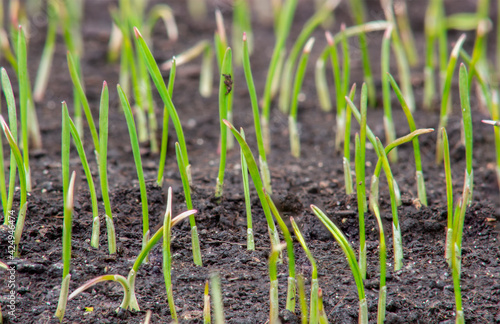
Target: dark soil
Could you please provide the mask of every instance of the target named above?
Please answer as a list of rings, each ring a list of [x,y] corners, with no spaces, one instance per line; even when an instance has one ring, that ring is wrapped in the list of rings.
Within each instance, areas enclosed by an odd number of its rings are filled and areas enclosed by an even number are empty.
[[[217,95],[205,100],[198,93],[199,61],[178,67],[173,99],[184,127],[193,175],[193,197],[204,265],[196,268],[192,261],[189,224],[185,222],[173,229],[173,287],[176,306],[182,323],[202,323],[203,286],[212,271],[218,272],[221,278],[226,320],[230,323],[266,323],[269,316],[268,236],[266,221],[254,190],[252,197],[256,251],[246,251],[246,223],[238,148],[229,152],[223,202],[217,205],[213,198],[219,159],[217,152],[219,127]],[[355,198],[344,195],[342,158],[333,151],[335,114],[322,112],[318,106],[311,67],[326,43],[319,29],[303,89],[306,98],[300,105],[302,157],[294,160],[289,153],[287,118],[275,109],[272,114],[272,153],[269,158],[274,193],[284,201],[289,215],[299,218],[302,231],[318,264],[320,286],[323,290],[325,307],[330,323],[356,323],[358,312],[357,291],[345,257],[337,244],[308,208],[310,204],[317,204],[340,226],[354,246],[358,246],[357,205]],[[85,45],[82,67],[88,96],[96,117],[102,80],[106,80],[110,88],[109,182],[119,250],[116,255],[108,256],[104,221],[101,220],[101,243],[99,251],[90,247],[91,207],[86,182],[76,151],[72,149],[71,169],[78,171],[73,229],[71,291],[90,279],[103,274],[127,274],[141,249],[142,223],[139,189],[125,122],[114,88],[118,79],[118,65],[106,63],[106,48],[111,26],[108,7],[116,1],[86,1],[83,30]],[[59,35],[49,89],[45,99],[37,106],[45,148],[31,157],[33,184],[19,258],[7,263],[16,269],[16,317],[7,316],[7,274],[2,274],[0,283],[4,323],[53,323],[61,284],[62,196],[60,158],[60,101],[67,100],[71,109],[72,89],[66,63],[64,42]],[[412,145],[400,147],[400,162],[392,166],[402,193],[403,204],[399,209],[405,258],[402,271],[394,272],[392,265],[392,239],[387,226],[388,267],[387,323],[454,323],[454,294],[450,271],[444,259],[446,212],[444,167],[434,164],[435,138],[435,133],[420,138],[429,207],[418,207],[416,189]],[[466,322],[472,323],[500,323],[500,252],[495,218],[499,217],[499,193],[495,174],[493,129],[480,123],[484,117],[473,95],[474,159],[475,190],[472,204],[466,214],[462,268],[462,288]],[[67,304],[65,323],[141,323],[148,309],[152,311],[152,323],[165,323],[171,320],[162,272],[161,249],[158,245],[152,254],[150,262],[141,267],[135,286],[141,311],[118,317],[115,312],[122,298],[121,286],[114,283],[98,284]],[[163,27],[155,29],[155,53],[159,62],[165,60],[204,39],[212,40],[215,24],[211,14],[205,23],[193,21],[186,12],[184,1],[167,1],[174,9],[181,39],[175,43],[166,39]],[[368,252],[368,278],[365,283],[371,323],[375,321],[378,295],[378,228],[370,213],[367,217]],[[264,82],[274,42],[273,27],[254,23],[257,49],[251,59],[258,95],[263,93]],[[150,154],[144,144],[143,162],[147,180],[151,230],[162,224],[166,190],[155,185],[158,156]],[[454,87],[454,111],[448,129],[450,139],[455,196],[460,194],[465,165],[464,150],[460,145],[460,117],[458,90]],[[236,68],[234,77],[235,83],[234,125],[244,127],[251,147],[256,148],[250,104],[242,68]],[[165,186],[173,186],[175,214],[186,209],[174,151],[170,150],[167,160]],[[29,67],[33,81],[44,41],[45,27],[42,23],[30,39]],[[408,1],[419,50],[423,54],[423,23],[426,3]],[[300,0],[291,36],[294,41],[305,21],[313,14],[313,6]],[[437,104],[433,111],[419,110],[415,116],[417,128],[438,127]],[[368,124],[378,136],[383,137],[382,109],[380,104],[369,111]],[[296,243],[297,271],[310,279],[311,267],[302,249]],[[378,76],[381,33],[375,33],[369,43],[375,72]],[[390,201],[386,184],[381,184],[381,210],[385,221],[391,225]],[[394,109],[398,136],[408,133],[407,121],[395,100]],[[281,311],[285,306],[287,260],[279,266]],[[423,67],[413,69],[417,106],[421,106]],[[448,12],[475,11],[473,1],[447,2]],[[221,8],[229,29],[232,9],[229,1],[212,1],[209,9]],[[335,31],[342,21],[350,24],[347,4],[343,3],[336,12]],[[353,82],[361,82],[361,62],[358,53],[353,52]],[[369,19],[383,19],[378,1],[369,1]],[[368,149],[367,175],[371,176],[376,159],[372,149]],[[299,316],[283,313],[283,322],[299,324]],[[469,50],[473,46],[474,34],[469,32],[465,47]],[[86,143],[89,160],[94,160],[89,136]],[[2,246],[7,247],[7,234],[4,229],[0,233]],[[7,248],[0,251],[0,260],[8,260]],[[458,39],[458,33],[450,32],[450,41]]]

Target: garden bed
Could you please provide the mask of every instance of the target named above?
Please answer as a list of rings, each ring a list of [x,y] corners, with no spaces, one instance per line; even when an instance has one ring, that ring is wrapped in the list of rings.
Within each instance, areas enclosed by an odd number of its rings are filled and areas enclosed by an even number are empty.
[[[212,272],[220,273],[225,316],[228,323],[266,323],[269,318],[269,280],[268,263],[270,245],[266,222],[256,193],[251,189],[256,251],[246,250],[246,218],[238,148],[229,151],[224,192],[221,204],[213,198],[218,167],[219,120],[217,94],[205,99],[198,94],[199,60],[178,67],[173,100],[184,128],[192,168],[193,184],[192,193],[204,266],[193,265],[189,225],[186,221],[173,229],[173,290],[180,321],[184,323],[202,323],[204,284]],[[303,88],[305,98],[299,105],[302,157],[298,159],[291,157],[288,136],[287,117],[276,109],[271,112],[272,151],[268,158],[275,198],[286,216],[295,216],[318,264],[319,284],[323,291],[325,309],[330,323],[357,323],[358,300],[356,287],[343,251],[308,207],[316,204],[340,227],[356,248],[359,243],[356,197],[345,196],[342,156],[334,151],[335,116],[318,108],[312,65],[326,44],[322,31],[318,30]],[[125,120],[115,88],[120,67],[105,60],[111,24],[108,8],[111,1],[86,1],[83,28],[85,51],[82,62],[86,91],[93,113],[97,115],[101,82],[106,79],[110,90],[110,120],[108,162],[111,203],[114,212],[118,251],[116,255],[108,255],[104,220],[101,221],[101,240],[99,250],[90,247],[92,213],[89,192],[76,150],[72,149],[70,168],[77,171],[73,230],[70,292],[88,280],[103,274],[127,274],[141,249],[142,221],[139,187]],[[402,206],[398,208],[403,236],[404,263],[401,271],[393,272],[390,199],[386,183],[382,182],[380,204],[388,243],[387,304],[386,323],[454,323],[455,302],[451,272],[444,258],[445,233],[447,212],[444,168],[435,164],[436,132],[420,136],[423,168],[427,187],[428,207],[418,204],[412,146],[407,144],[399,149],[400,162],[391,167],[402,192]],[[72,111],[72,86],[66,63],[66,51],[62,38],[58,38],[50,83],[45,99],[37,105],[44,148],[31,154],[31,166],[33,189],[29,197],[25,228],[20,245],[20,257],[7,263],[16,268],[16,317],[7,315],[7,274],[0,275],[1,303],[5,323],[56,323],[54,316],[61,286],[63,209],[61,171],[61,101],[66,99]],[[499,191],[496,178],[493,129],[479,122],[484,118],[473,95],[472,100],[474,138],[474,195],[465,217],[462,269],[462,291],[466,322],[472,323],[500,323],[500,246],[496,220],[499,216]],[[162,270],[161,246],[156,246],[149,263],[142,266],[137,277],[136,292],[141,311],[115,314],[122,297],[122,287],[115,283],[98,284],[68,303],[64,323],[141,323],[148,309],[152,311],[152,323],[166,323],[171,320]],[[186,208],[172,140],[168,152],[164,188],[156,186],[158,158],[143,145],[142,156],[147,183],[151,229],[157,229],[163,222],[167,187],[172,186],[174,194],[174,216]],[[162,28],[155,29],[154,53],[159,63],[205,39],[212,40],[216,26],[211,14],[204,22],[192,21],[186,11],[184,1],[168,1],[175,13],[181,38],[176,42],[168,41]],[[374,216],[367,214],[368,275],[365,285],[371,323],[376,319],[378,292],[378,228]],[[249,97],[242,67],[234,71],[234,126],[244,128],[251,148],[256,150],[255,134]],[[257,93],[261,97],[274,42],[273,27],[254,23],[254,34],[258,49],[251,58]],[[461,193],[466,156],[460,143],[460,115],[457,81],[453,88],[454,111],[447,128],[450,140],[455,196]],[[420,108],[423,89],[423,69],[421,64],[412,70],[418,112],[415,116],[417,128],[436,128],[439,121],[438,104],[430,111]],[[411,20],[420,54],[424,51],[423,27],[425,6],[418,1],[408,1]],[[278,266],[282,323],[300,323],[300,316],[284,312],[288,268],[286,261]],[[45,39],[45,29],[41,25],[29,43],[29,69],[33,78]],[[290,35],[293,41],[314,9],[307,1],[300,1]],[[384,138],[381,96],[377,107],[368,107],[368,124],[377,136]],[[308,288],[312,268],[299,244],[295,244],[297,272],[303,274]],[[379,74],[381,32],[370,38],[369,46],[377,81]],[[393,107],[397,135],[409,133],[405,116],[394,96]],[[347,4],[336,9],[335,31],[342,21],[351,24]],[[352,81],[362,83],[361,59],[353,53]],[[447,5],[449,12],[473,11],[476,5],[464,1]],[[378,1],[369,1],[370,20],[384,19]],[[367,175],[371,176],[376,160],[374,149],[367,148]],[[92,170],[97,170],[88,130],[86,144]],[[231,5],[218,1],[229,28]],[[470,32],[464,47],[470,52],[475,34]],[[1,246],[7,246],[7,231],[1,230]],[[7,249],[1,249],[0,260],[8,260]],[[448,34],[453,43],[460,36],[458,32]],[[16,196],[15,211],[19,208]]]

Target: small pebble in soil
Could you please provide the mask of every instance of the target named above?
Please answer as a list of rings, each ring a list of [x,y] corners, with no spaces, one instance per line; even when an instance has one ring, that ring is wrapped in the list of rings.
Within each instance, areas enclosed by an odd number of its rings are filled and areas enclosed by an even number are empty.
[[[299,317],[295,314],[287,310],[283,310],[285,311],[280,312],[279,316],[282,324],[296,324],[300,323]]]
[[[385,322],[383,323],[390,324],[394,324],[405,323],[405,321],[399,316],[393,313],[388,312],[386,315]]]

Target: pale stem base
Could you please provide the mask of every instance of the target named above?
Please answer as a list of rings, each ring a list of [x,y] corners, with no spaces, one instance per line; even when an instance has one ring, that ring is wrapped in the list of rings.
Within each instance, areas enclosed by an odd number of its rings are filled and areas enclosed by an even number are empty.
[[[58,302],[58,306],[56,311],[55,316],[59,318],[60,322],[62,322],[65,313],[67,302],[69,289],[69,285],[71,277],[70,273],[66,275],[62,281],[60,294]]]
[[[93,220],[92,223],[92,228],[91,243],[90,243],[92,247],[97,248],[99,247],[100,227],[100,219],[97,215]]]
[[[300,157],[300,140],[297,125],[297,121],[291,116],[289,116],[289,127],[290,141],[291,153],[293,157],[298,158]]]
[[[401,233],[400,228],[401,227],[397,226],[393,223],[392,225],[393,229],[393,237],[394,259],[394,270],[397,271],[401,269],[402,267],[403,258],[402,241]]]
[[[198,266],[202,266],[202,260],[199,242],[199,238],[197,228],[197,226],[193,226],[192,228],[191,226],[191,234],[192,242],[193,258],[194,264]]]
[[[422,171],[416,171],[416,179],[417,183],[418,197],[422,205],[426,206],[428,205],[427,200],[425,185],[425,180]]]
[[[350,161],[345,157],[343,157],[343,163],[344,175],[345,187],[346,195],[349,195],[353,194],[354,190],[353,191],[352,176],[350,165]]]
[[[108,249],[110,254],[112,254],[116,253],[116,242],[115,229],[114,225],[113,220],[110,216],[106,215],[105,214],[105,219],[107,228],[108,242]]]

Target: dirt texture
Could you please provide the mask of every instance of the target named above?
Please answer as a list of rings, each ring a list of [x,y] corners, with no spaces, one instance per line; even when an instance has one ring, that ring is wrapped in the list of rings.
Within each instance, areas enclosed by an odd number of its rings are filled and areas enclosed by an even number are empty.
[[[219,160],[217,152],[219,132],[218,100],[216,92],[207,100],[198,94],[200,59],[178,67],[173,100],[184,128],[193,176],[193,201],[200,238],[203,267],[194,266],[192,259],[189,222],[185,221],[173,229],[173,294],[181,323],[202,323],[204,284],[212,272],[220,273],[225,316],[228,323],[266,323],[269,318],[269,284],[268,261],[270,246],[265,217],[253,186],[251,191],[256,251],[246,250],[246,219],[238,148],[229,151],[223,199],[220,204],[213,199]],[[299,115],[302,158],[294,159],[290,153],[286,115],[273,108],[271,118],[272,151],[268,158],[275,197],[280,201],[285,215],[297,217],[309,247],[318,264],[319,284],[323,291],[325,308],[330,323],[358,323],[358,298],[355,283],[342,250],[309,208],[310,204],[318,205],[344,232],[357,251],[359,240],[356,197],[346,196],[343,184],[342,158],[334,149],[335,114],[322,112],[317,101],[313,71],[314,62],[326,44],[321,27],[314,33],[316,39],[303,88],[304,100],[300,102]],[[83,34],[85,45],[82,66],[86,90],[94,116],[98,116],[98,104],[102,81],[106,79],[110,90],[109,182],[118,246],[117,255],[108,255],[105,224],[102,219],[100,249],[90,247],[92,210],[86,181],[76,150],[72,148],[70,166],[77,174],[73,228],[70,292],[88,280],[103,274],[127,274],[141,249],[142,219],[139,188],[126,123],[115,88],[118,81],[119,65],[105,60],[111,24],[108,8],[117,1],[88,0],[85,4]],[[393,271],[390,198],[385,179],[381,183],[380,206],[386,229],[388,256],[386,323],[454,323],[455,302],[451,273],[443,257],[447,213],[444,168],[435,164],[436,132],[420,137],[429,207],[418,205],[412,145],[399,148],[400,160],[391,167],[402,193],[402,205],[398,209],[403,237],[404,263],[400,271]],[[61,115],[60,102],[66,99],[72,112],[72,88],[66,62],[66,51],[63,39],[59,34],[49,87],[44,100],[36,105],[45,148],[31,155],[33,189],[29,197],[26,223],[20,246],[20,258],[6,262],[16,269],[16,317],[7,315],[8,275],[0,272],[0,303],[4,312],[4,323],[54,323],[62,276],[62,244]],[[465,218],[462,269],[462,291],[466,322],[471,323],[500,323],[500,251],[496,226],[499,215],[499,192],[495,173],[493,129],[479,122],[486,117],[474,94],[471,99],[474,131],[474,196]],[[162,269],[161,243],[152,252],[150,262],[141,266],[136,282],[136,292],[141,311],[116,315],[115,310],[121,302],[123,288],[115,282],[98,284],[68,303],[64,323],[142,323],[147,310],[152,310],[152,323],[171,322]],[[174,189],[174,215],[186,209],[174,148],[175,135],[171,124],[172,138],[167,159],[164,187],[158,187],[155,181],[159,156],[150,153],[147,144],[143,145],[142,157],[147,184],[151,230],[163,223],[168,185]],[[204,21],[193,21],[187,13],[184,1],[167,1],[174,10],[180,36],[177,42],[168,41],[163,27],[155,28],[154,55],[159,63],[205,39],[211,41],[216,27],[212,14]],[[417,103],[416,124],[418,128],[437,128],[439,102],[430,111],[422,110],[424,37],[423,32],[426,2],[408,1],[411,21],[422,61],[412,72]],[[379,279],[378,247],[379,233],[375,218],[367,213],[368,278],[365,283],[370,323],[376,320]],[[272,26],[259,23],[254,19],[254,32],[257,49],[250,59],[258,95],[262,96],[267,70],[275,40]],[[464,148],[460,144],[460,113],[457,81],[453,81],[453,111],[448,128],[451,150],[455,197],[461,194],[465,164]],[[250,102],[242,67],[236,67],[234,74],[234,126],[244,128],[251,148],[257,152]],[[286,259],[278,266],[281,319],[283,323],[300,323],[300,314],[284,312],[288,269]],[[29,69],[33,82],[45,38],[45,26],[41,24],[29,42]],[[288,45],[289,49],[305,22],[314,12],[313,2],[304,0],[299,2]],[[377,106],[368,108],[368,124],[377,136],[384,138],[381,95]],[[382,32],[369,36],[369,46],[376,78],[380,79],[380,48]],[[308,290],[312,268],[300,245],[295,242],[297,272],[305,276]],[[398,137],[409,133],[405,117],[394,96],[393,107]],[[362,83],[361,58],[352,40],[352,82]],[[335,12],[336,20],[330,30],[337,32],[342,21],[352,26],[347,3],[343,2]],[[232,17],[231,1],[209,1],[210,13],[217,7],[223,12],[228,31]],[[475,1],[445,1],[448,13],[475,10]],[[98,180],[90,134],[87,130],[85,145],[94,176]],[[378,1],[368,1],[370,21],[384,18]],[[373,147],[367,149],[367,181],[377,162]],[[8,232],[4,228],[0,232],[1,247],[6,247]],[[470,52],[475,38],[471,31],[464,47]],[[459,36],[459,32],[449,32],[450,46]],[[1,248],[0,260],[8,261],[7,248]],[[334,99],[332,75],[330,70],[327,75]],[[353,135],[359,126],[353,121]],[[101,214],[104,209],[99,192]],[[219,82],[218,75],[214,80],[214,88]],[[155,91],[158,107],[162,105]],[[396,74],[395,62],[390,71]],[[17,196],[14,209],[19,209]]]

